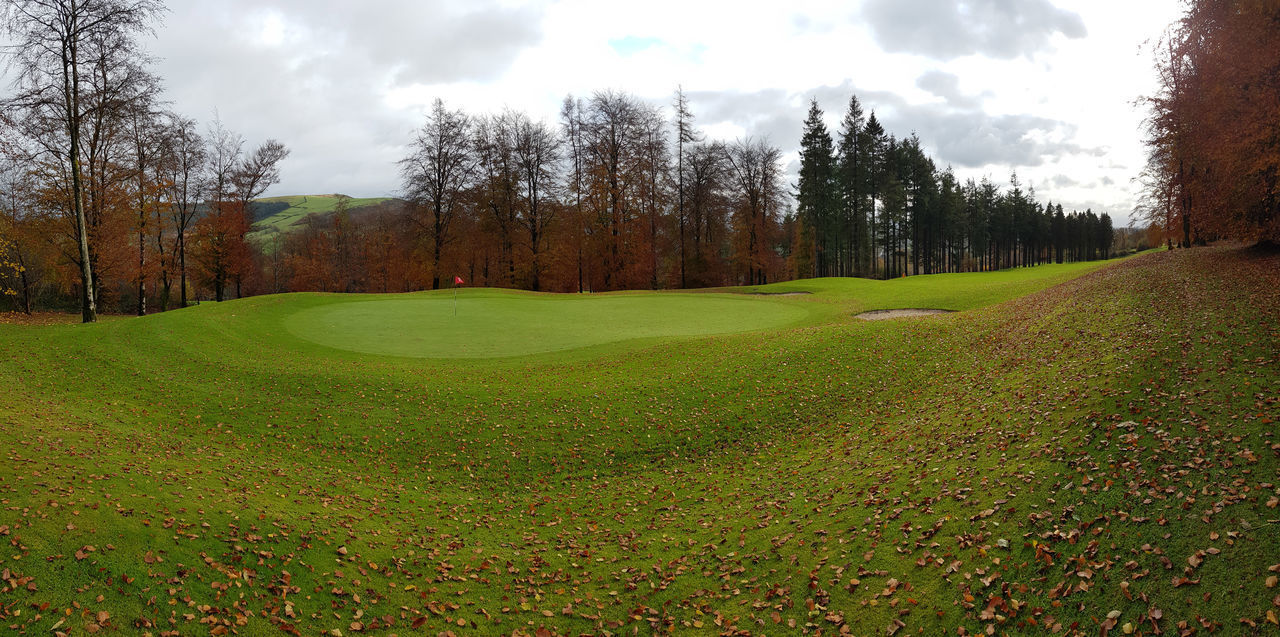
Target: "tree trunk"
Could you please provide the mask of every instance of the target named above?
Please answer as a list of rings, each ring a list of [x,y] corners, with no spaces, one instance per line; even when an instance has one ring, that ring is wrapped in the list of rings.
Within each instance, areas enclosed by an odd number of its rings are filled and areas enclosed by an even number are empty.
[[[83,202],[83,190],[79,157],[80,147],[78,88],[78,70],[75,63],[75,45],[72,44],[69,51],[64,50],[63,59],[64,96],[70,144],[68,156],[72,181],[72,204],[75,217],[79,252],[82,295],[82,322],[86,323],[97,322],[97,313],[94,279],[90,257],[89,242],[87,222]]]
[[[185,233],[180,230],[178,240],[180,279],[180,287],[181,307],[188,307],[187,281],[187,272],[185,264]]]
[[[144,271],[145,263],[145,236],[140,225],[138,237],[139,244],[138,281],[137,296],[138,294],[137,307],[137,316],[146,316],[146,296]]]

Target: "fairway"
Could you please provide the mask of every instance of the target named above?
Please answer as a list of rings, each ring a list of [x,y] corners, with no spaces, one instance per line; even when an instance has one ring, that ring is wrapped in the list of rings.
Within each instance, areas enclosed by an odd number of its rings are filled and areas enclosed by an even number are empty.
[[[424,358],[488,358],[530,355],[636,339],[724,334],[780,327],[803,320],[809,313],[803,306],[766,300],[706,295],[674,294],[619,295],[584,297],[569,295],[533,295],[467,290],[456,301],[448,294],[418,295],[414,298],[386,297],[371,301],[338,302],[298,312],[286,319],[286,326],[295,336],[329,347],[372,354]]]
[[[258,297],[94,324],[0,325],[0,447],[7,461],[0,471],[0,572],[0,613],[26,634],[428,635],[729,634],[1000,634],[1097,635],[1108,620],[1116,634],[1177,634],[1180,621],[1234,635],[1244,619],[1269,628],[1280,567],[1274,530],[1280,501],[1279,375],[1277,370],[1280,256],[1210,248],[1146,254],[1129,260],[878,281],[821,279],[709,292],[554,295],[485,289],[459,290],[456,319],[449,291],[383,295],[289,294]],[[863,322],[857,312],[910,307],[959,310],[935,317]],[[809,292],[794,296],[751,296],[752,292]]]

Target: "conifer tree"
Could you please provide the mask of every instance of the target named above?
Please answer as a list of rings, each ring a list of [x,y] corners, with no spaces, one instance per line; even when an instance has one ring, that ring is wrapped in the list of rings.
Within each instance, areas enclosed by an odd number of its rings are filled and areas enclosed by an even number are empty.
[[[833,141],[823,120],[823,112],[818,106],[816,100],[811,100],[800,148],[801,163],[797,193],[797,213],[813,231],[815,244],[815,275],[821,277],[830,276],[832,263],[835,253],[834,236],[835,232],[834,213],[834,168]]]

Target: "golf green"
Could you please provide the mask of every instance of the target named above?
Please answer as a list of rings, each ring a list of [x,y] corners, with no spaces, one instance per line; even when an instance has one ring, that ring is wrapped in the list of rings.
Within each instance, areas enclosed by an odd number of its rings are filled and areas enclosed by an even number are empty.
[[[740,332],[774,328],[801,321],[810,313],[803,306],[764,299],[686,294],[656,294],[576,297],[572,295],[536,296],[467,291],[455,299],[445,294],[333,303],[302,310],[284,319],[288,330],[300,338],[332,348],[374,354],[422,358],[491,358],[527,355],[586,347],[633,339],[694,336]]]

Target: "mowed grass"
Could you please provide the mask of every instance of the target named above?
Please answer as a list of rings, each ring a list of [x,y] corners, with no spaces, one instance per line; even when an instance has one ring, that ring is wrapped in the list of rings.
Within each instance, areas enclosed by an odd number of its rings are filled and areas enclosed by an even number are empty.
[[[803,306],[754,299],[685,294],[584,296],[531,295],[483,290],[466,290],[454,293],[349,299],[304,310],[286,319],[286,326],[295,336],[334,348],[383,355],[429,358],[484,358],[522,356],[638,339],[730,333],[781,327],[804,320],[810,314]]]
[[[343,350],[313,341],[324,321],[296,333],[309,316],[386,303],[382,315],[411,315],[449,301],[441,293],[379,297],[292,295],[256,298],[95,325],[0,326],[0,450],[0,541],[2,624],[39,635],[50,631],[173,634],[437,634],[830,633],[875,634],[1090,634],[1122,632],[1267,634],[1276,600],[1278,473],[1280,256],[1217,248],[1149,254],[1118,263],[874,282],[826,280],[797,283],[808,296],[731,298],[716,294],[629,294],[557,301],[531,295],[472,289],[473,301],[497,302],[513,316],[527,315],[529,303],[668,302],[695,309],[688,296],[750,308],[788,308],[778,325],[735,323],[747,331],[634,337],[506,358],[420,358],[353,351],[362,321],[347,313]],[[942,316],[870,323],[852,319],[854,312],[896,306],[967,310]]]

